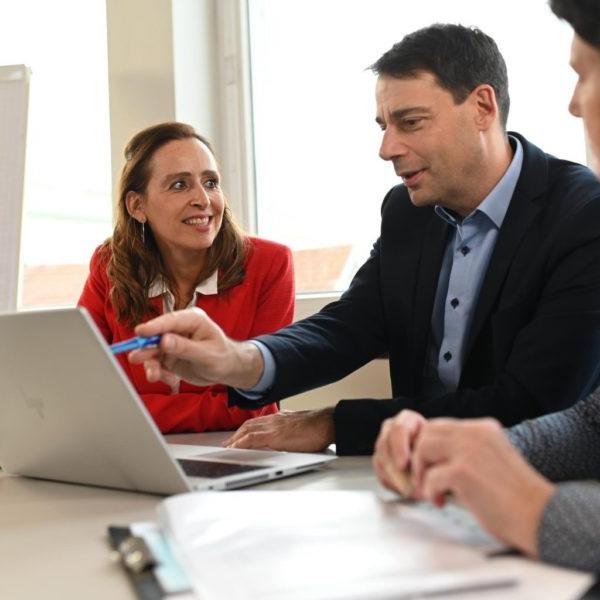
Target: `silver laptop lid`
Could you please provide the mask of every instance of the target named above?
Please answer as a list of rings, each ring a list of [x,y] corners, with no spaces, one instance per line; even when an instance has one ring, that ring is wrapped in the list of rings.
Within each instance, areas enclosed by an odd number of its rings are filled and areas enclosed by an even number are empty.
[[[0,464],[7,472],[41,478],[164,494],[170,494],[188,491],[190,487],[181,469],[170,456],[163,438],[87,312],[82,308],[61,310],[0,314]]]

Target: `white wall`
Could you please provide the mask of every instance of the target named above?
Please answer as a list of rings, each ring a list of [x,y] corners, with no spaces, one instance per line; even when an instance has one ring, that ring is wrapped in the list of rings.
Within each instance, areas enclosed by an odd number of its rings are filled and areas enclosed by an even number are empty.
[[[124,2],[117,0],[107,0],[107,24],[112,178],[114,188],[124,161],[123,150],[126,143],[137,131],[154,123],[175,119],[175,99],[173,47],[172,43],[173,31],[171,13],[171,0],[128,0]]]

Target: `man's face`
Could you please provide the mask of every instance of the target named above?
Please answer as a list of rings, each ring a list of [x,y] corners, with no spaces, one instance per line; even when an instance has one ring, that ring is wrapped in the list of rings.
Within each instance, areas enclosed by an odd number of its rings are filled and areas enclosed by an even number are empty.
[[[460,104],[456,104],[452,95],[438,84],[436,79],[430,72],[422,72],[413,77],[405,78],[382,76],[378,78],[376,89],[377,115],[376,120],[384,132],[380,150],[380,157],[393,163],[396,174],[401,177],[408,190],[412,203],[418,207],[437,204],[456,210],[470,193],[483,165],[479,131],[476,125],[476,105],[470,96]]]
[[[593,161],[596,172],[600,174],[600,165],[598,161],[600,157],[600,51],[580,38],[576,33],[573,39],[571,51],[571,65],[577,74],[578,79],[569,107],[570,112],[575,116],[582,118],[587,132],[589,142],[593,155]]]

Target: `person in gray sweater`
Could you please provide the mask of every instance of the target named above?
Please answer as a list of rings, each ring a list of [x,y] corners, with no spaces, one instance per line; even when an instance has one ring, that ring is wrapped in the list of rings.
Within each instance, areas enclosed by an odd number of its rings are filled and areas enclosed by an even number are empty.
[[[407,410],[384,422],[376,445],[373,463],[381,482],[389,488],[414,497],[427,499],[441,507],[450,495],[473,513],[482,525],[499,539],[531,556],[553,564],[590,571],[600,571],[600,387],[586,399],[567,410],[524,422],[506,431],[493,419],[464,420],[444,419],[427,420],[415,412]],[[600,3],[596,0],[549,0],[555,14],[569,22],[574,30],[570,63],[579,77],[569,108],[572,114],[583,119],[596,171],[600,170],[600,95]]]

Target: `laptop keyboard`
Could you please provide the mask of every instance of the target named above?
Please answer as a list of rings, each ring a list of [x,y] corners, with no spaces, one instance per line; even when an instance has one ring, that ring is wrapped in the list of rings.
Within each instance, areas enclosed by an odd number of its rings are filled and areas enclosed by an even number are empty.
[[[182,459],[177,460],[187,476],[194,477],[201,477],[215,479],[220,477],[242,473],[250,472],[263,469],[269,467],[264,465],[259,466],[255,466],[236,463],[231,463]]]

